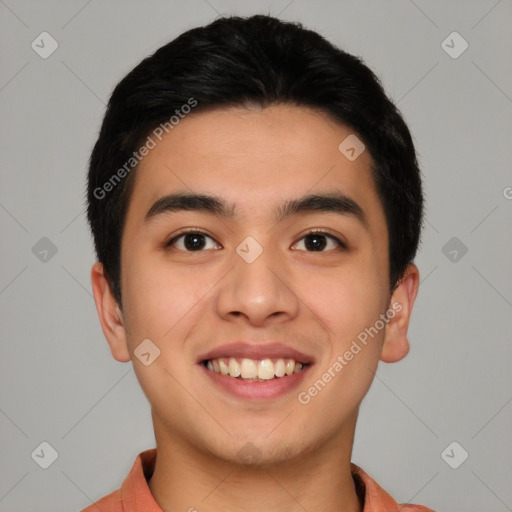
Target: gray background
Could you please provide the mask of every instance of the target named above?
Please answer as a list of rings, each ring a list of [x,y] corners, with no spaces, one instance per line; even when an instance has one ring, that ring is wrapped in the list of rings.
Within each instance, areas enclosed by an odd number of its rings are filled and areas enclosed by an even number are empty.
[[[414,136],[424,174],[428,204],[426,229],[417,262],[423,277],[410,329],[411,352],[400,364],[381,364],[372,388],[362,405],[353,458],[398,500],[426,504],[440,512],[512,511],[511,260],[512,175],[511,170],[512,115],[511,1],[310,1],[298,0],[238,2],[222,0],[162,1],[0,1],[0,98],[1,162],[0,221],[1,225],[0,318],[2,328],[0,400],[0,511],[77,511],[119,487],[139,451],[155,446],[149,408],[130,364],[113,361],[97,318],[88,275],[95,256],[85,219],[83,199],[87,161],[113,86],[144,57],[188,28],[208,23],[220,14],[268,13],[307,25],[348,51],[364,57],[400,108]],[[440,44],[455,30],[470,44],[459,58],[451,58]],[[59,453],[49,469],[42,469],[30,455],[45,440]],[[455,470],[440,455],[454,440],[469,453],[468,459]],[[60,46],[45,60],[30,46],[46,30]],[[452,465],[461,462],[461,447],[448,452]],[[45,237],[51,240],[58,252],[44,254]],[[446,43],[460,50],[460,40]]]

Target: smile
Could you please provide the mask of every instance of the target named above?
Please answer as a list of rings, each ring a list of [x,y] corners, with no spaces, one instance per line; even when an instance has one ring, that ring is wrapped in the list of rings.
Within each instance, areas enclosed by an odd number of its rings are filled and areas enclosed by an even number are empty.
[[[220,358],[210,359],[204,362],[207,369],[213,372],[249,382],[258,382],[267,381],[288,376],[302,371],[309,365],[292,359],[286,359],[282,358],[274,359],[268,358],[257,360],[246,358],[237,358],[233,357],[225,358]]]

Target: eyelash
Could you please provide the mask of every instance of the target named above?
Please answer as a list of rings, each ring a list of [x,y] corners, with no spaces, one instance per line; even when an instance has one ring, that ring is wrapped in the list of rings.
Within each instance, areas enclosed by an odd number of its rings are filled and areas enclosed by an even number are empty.
[[[335,241],[340,245],[338,249],[347,250],[347,245],[337,237],[327,231],[318,229],[314,229],[306,233],[296,242],[292,245],[295,245],[309,235],[320,235]],[[198,234],[203,235],[213,240],[215,240],[205,232],[200,230],[196,228],[196,229],[187,230],[180,233],[167,242],[166,242],[164,247],[167,248],[171,247],[176,241],[185,236],[189,234]],[[183,250],[183,252],[204,252],[204,250],[203,249],[196,251],[191,251]],[[328,252],[335,249],[333,249],[326,251],[304,251],[307,252]]]

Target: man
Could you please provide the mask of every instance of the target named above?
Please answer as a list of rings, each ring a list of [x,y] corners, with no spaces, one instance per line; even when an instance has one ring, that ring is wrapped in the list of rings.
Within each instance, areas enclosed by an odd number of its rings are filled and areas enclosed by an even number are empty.
[[[259,15],[248,18],[220,18],[206,27],[191,29],[144,60],[119,83],[113,93],[89,165],[88,214],[98,258],[91,275],[94,295],[103,331],[116,361],[131,362],[151,408],[157,448],[140,453],[121,488],[84,510],[88,511],[304,511],[382,512],[431,510],[417,505],[400,505],[350,460],[359,406],[371,385],[379,361],[398,362],[409,352],[407,330],[420,276],[413,262],[419,242],[423,211],[422,185],[413,143],[402,117],[386,96],[377,78],[363,63],[302,26]]]

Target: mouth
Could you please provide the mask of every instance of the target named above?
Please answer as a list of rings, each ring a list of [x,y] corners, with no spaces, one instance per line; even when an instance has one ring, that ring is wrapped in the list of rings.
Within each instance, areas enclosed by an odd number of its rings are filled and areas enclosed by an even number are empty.
[[[292,392],[306,376],[315,362],[314,358],[288,346],[278,343],[267,344],[238,342],[216,348],[200,356],[196,361],[203,373],[218,390],[226,392],[230,395],[247,400],[258,402],[277,398]]]
[[[209,371],[236,379],[248,382],[266,382],[299,373],[305,370],[312,363],[306,363],[290,358],[267,358],[258,360],[246,358],[225,357],[204,360],[202,363]]]

